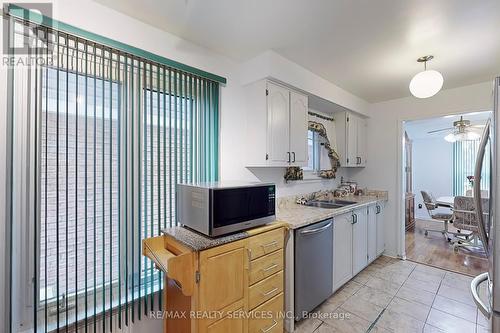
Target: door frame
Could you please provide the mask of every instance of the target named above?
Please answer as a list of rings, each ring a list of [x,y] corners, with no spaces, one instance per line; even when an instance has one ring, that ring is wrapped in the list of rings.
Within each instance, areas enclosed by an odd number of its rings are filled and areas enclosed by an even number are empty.
[[[403,143],[404,138],[405,126],[406,122],[428,119],[441,117],[462,115],[471,112],[486,112],[492,110],[473,110],[467,111],[461,110],[463,111],[449,112],[441,114],[427,115],[418,115],[401,118],[398,118],[397,123],[398,128],[397,135],[397,180],[396,184],[397,188],[396,191],[396,215],[399,222],[398,227],[396,243],[397,243],[397,256],[402,259],[406,259],[405,224],[405,202],[404,179],[404,151],[405,147]],[[413,158],[413,164],[416,162]]]

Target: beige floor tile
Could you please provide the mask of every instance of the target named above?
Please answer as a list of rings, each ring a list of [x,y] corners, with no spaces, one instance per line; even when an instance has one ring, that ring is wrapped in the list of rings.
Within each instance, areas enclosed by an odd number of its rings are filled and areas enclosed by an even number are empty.
[[[491,329],[489,328],[484,327],[480,325],[476,325],[476,333],[491,333]]]
[[[476,321],[478,325],[485,327],[489,327],[490,323],[489,322],[486,318],[482,313],[481,311],[477,310],[476,309],[477,313],[477,321]]]
[[[374,326],[370,331],[370,333],[391,333],[393,332],[389,330],[382,327],[376,326]]]
[[[387,308],[387,309],[395,312],[404,314],[414,318],[420,321],[425,322],[430,311],[431,307],[417,302],[413,301],[406,300],[398,297],[395,297],[391,302]]]
[[[396,271],[381,271],[374,273],[375,274],[373,275],[382,279],[402,285],[407,279],[409,275],[410,274],[402,274]]]
[[[435,281],[422,281],[415,279],[410,276],[405,282],[404,285],[405,286],[409,288],[418,290],[422,290],[436,294],[438,291],[440,284],[439,282]]]
[[[412,289],[405,286],[402,286],[401,288],[396,295],[398,297],[411,301],[413,301],[424,304],[424,305],[431,306],[435,296],[435,294],[425,291],[416,289]]]
[[[474,306],[475,304],[469,289],[461,289],[450,287],[446,285],[441,285],[437,294],[457,301]]]
[[[366,286],[385,292],[391,295],[395,295],[401,286],[401,284],[394,282],[388,281],[379,277],[375,276],[377,277],[374,277],[366,283]]]
[[[382,307],[386,307],[390,302],[393,297],[393,296],[389,294],[379,290],[364,286],[354,295],[361,297],[359,298],[363,299],[363,300]]]
[[[456,300],[451,299],[438,295],[437,295],[432,306],[434,308],[447,313],[461,318],[467,320],[471,322],[476,322],[477,312],[477,307],[456,301]]]
[[[318,319],[314,318],[309,318],[301,321],[295,324],[295,328],[294,333],[313,333],[322,323],[322,321]]]
[[[442,281],[442,284],[452,287],[462,289],[466,289],[470,288],[470,284],[473,278],[468,276],[451,272],[447,272],[445,276]]]
[[[404,333],[422,332],[425,323],[416,319],[401,313],[396,312],[386,309],[380,318],[377,322],[377,326],[385,328],[393,332],[406,332]]]
[[[423,331],[423,333],[445,333],[447,332],[439,328],[432,326],[428,324],[425,324]]]
[[[460,333],[474,333],[475,331],[476,324],[463,319],[441,311],[433,308],[430,312],[427,321],[429,325],[439,328],[447,332]]]
[[[414,269],[413,263],[409,264],[408,265],[409,262],[400,260],[402,261],[395,262],[385,267],[385,272],[393,272],[408,276]]]
[[[438,276],[441,278],[443,278],[447,272],[448,271],[444,270],[430,266],[421,264],[417,264],[414,271],[423,272],[430,275]]]
[[[339,292],[344,292],[349,294],[352,295],[358,291],[363,285],[355,281],[351,280],[350,281],[343,285],[339,290]]]
[[[340,306],[351,296],[350,294],[345,292],[340,291],[338,292],[337,292],[324,302],[316,308],[315,307],[314,312],[325,313],[331,313],[333,312]]]
[[[345,333],[365,333],[372,323],[351,313],[347,311],[342,308],[339,308],[338,313],[339,317],[335,318],[325,318],[324,322],[318,329],[315,333],[330,333],[334,332]],[[340,317],[343,314],[344,318]]]
[[[353,282],[354,281],[360,284],[365,285],[373,276],[373,275],[366,271],[363,271],[359,273],[353,278]]]
[[[382,311],[383,307],[376,305],[366,301],[358,295],[352,295],[341,307],[341,308],[362,318],[371,322],[374,322]]]
[[[413,279],[425,282],[429,282],[440,283],[442,279],[442,277],[437,275],[427,274],[426,272],[414,270],[411,274],[410,273],[409,279]]]

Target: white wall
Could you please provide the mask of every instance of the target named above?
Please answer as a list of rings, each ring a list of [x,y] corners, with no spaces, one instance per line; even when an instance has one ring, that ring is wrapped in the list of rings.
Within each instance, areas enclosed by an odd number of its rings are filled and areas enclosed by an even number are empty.
[[[403,255],[404,244],[398,242],[398,235],[402,236],[400,227],[402,222],[397,216],[397,209],[396,200],[403,195],[398,188],[398,180],[401,176],[402,170],[398,169],[398,162],[400,162],[402,150],[402,121],[429,118],[442,115],[462,113],[476,111],[487,111],[492,109],[492,82],[478,84],[453,89],[443,90],[431,98],[422,100],[410,97],[372,104],[369,111],[370,115],[367,128],[368,145],[367,166],[363,169],[353,171],[353,178],[366,185],[370,188],[389,190],[389,201],[386,207],[386,250],[389,255]]]
[[[425,190],[432,192],[435,197],[446,196],[452,195],[453,187],[453,174],[452,170],[453,156],[453,144],[446,141],[441,137],[439,138],[416,139],[412,141],[413,159],[412,163],[413,173],[413,193],[415,193],[415,214],[416,218],[428,219],[429,215],[424,205],[420,191]],[[418,204],[422,204],[422,208],[418,208]]]

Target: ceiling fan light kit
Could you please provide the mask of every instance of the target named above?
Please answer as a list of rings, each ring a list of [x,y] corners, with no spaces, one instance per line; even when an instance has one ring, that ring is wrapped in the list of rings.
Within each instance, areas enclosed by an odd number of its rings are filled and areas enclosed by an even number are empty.
[[[428,132],[429,134],[444,131],[453,130],[444,137],[445,140],[452,143],[458,141],[462,141],[477,140],[480,138],[480,134],[474,131],[473,131],[471,127],[477,127],[475,126],[471,126],[471,122],[468,120],[466,120],[461,116],[459,120],[453,122],[453,127],[449,129],[436,130]]]
[[[418,73],[414,76],[410,82],[409,87],[410,91],[415,97],[420,98],[428,98],[434,95],[441,90],[444,81],[443,77],[439,71],[433,70],[427,70],[426,62],[433,59],[433,55],[427,55],[429,56],[424,56],[417,59],[417,62],[424,62],[424,71]]]

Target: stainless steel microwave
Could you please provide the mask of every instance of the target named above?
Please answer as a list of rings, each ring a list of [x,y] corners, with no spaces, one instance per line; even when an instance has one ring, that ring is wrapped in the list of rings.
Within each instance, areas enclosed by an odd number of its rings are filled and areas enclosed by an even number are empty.
[[[176,190],[177,220],[179,224],[209,236],[219,236],[266,224],[275,220],[275,185],[271,183],[234,183],[215,182],[211,183],[178,184]]]

